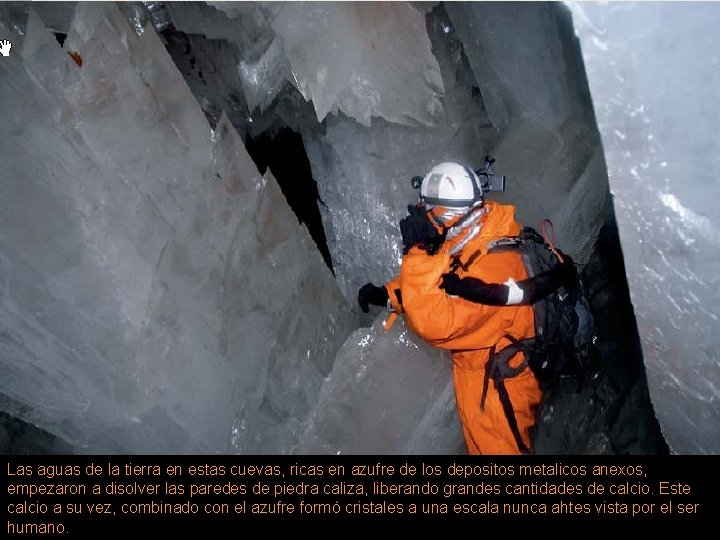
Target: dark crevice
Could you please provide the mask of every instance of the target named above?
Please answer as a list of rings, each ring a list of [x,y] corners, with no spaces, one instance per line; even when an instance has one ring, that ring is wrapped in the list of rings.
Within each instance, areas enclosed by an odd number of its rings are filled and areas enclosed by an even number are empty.
[[[171,25],[161,33],[164,46],[201,107],[211,127],[215,128],[223,112],[225,113],[242,138],[248,129],[247,120],[249,116],[244,98],[241,94],[241,87],[235,67],[239,61],[235,48],[228,41],[207,39],[202,35],[184,33],[176,29]],[[226,66],[233,66],[232,70]]]
[[[291,208],[300,222],[306,225],[322,256],[329,269],[334,273],[318,204],[324,204],[320,198],[316,182],[312,176],[311,168],[302,139],[300,134],[288,128],[282,128],[273,135],[263,133],[256,137],[248,137],[245,143],[246,148],[262,175],[269,168],[276,179]]]
[[[276,106],[255,118],[250,114],[236,70],[228,70],[225,66],[235,66],[239,63],[236,47],[227,41],[208,39],[202,35],[184,33],[171,26],[162,33],[164,45],[202,108],[211,126],[215,128],[223,111],[243,139],[247,150],[261,173],[270,168],[291,208],[301,223],[305,224],[330,270],[334,272],[318,205],[322,204],[305,150],[301,135],[287,126],[275,111]]]
[[[65,454],[73,453],[71,448],[67,443],[51,434],[29,423],[23,421],[5,412],[0,412],[0,453],[7,455],[42,455]]]
[[[60,32],[55,32],[54,35],[56,39],[62,48],[64,45],[64,43],[67,37],[67,34]]]
[[[596,344],[579,377],[560,381],[555,387],[545,389],[545,396],[537,417],[538,423],[534,430],[535,450],[541,454],[666,454],[669,450],[660,429],[650,400],[640,340],[625,273],[624,260],[616,223],[613,219],[602,227],[592,257],[581,273],[595,322]]]
[[[596,246],[596,253],[584,273],[585,278],[597,284],[602,283],[601,289],[592,291],[592,307],[595,313],[599,341],[602,345],[606,375],[617,393],[614,401],[607,409],[606,416],[612,444],[617,453],[667,454],[669,450],[656,419],[650,399],[643,357],[643,352],[626,276],[624,260],[617,224],[614,220],[602,226]],[[607,280],[604,284],[601,277]]]

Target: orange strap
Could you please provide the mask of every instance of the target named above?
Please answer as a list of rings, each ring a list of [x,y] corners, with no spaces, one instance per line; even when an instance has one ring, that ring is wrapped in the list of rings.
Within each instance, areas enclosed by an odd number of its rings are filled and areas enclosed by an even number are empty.
[[[560,263],[564,263],[564,259],[556,249],[554,246],[556,239],[555,235],[554,228],[552,221],[548,219],[544,219],[541,223],[541,232],[544,240],[548,245],[553,254],[557,257]],[[546,231],[546,225],[549,229],[549,231]]]
[[[388,317],[383,321],[383,326],[386,331],[389,331],[392,327],[397,319],[398,315],[396,311],[392,311]]]

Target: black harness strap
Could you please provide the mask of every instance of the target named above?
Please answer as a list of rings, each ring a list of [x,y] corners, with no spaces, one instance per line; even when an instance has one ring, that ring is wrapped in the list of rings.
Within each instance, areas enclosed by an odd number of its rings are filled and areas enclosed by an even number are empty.
[[[486,364],[485,369],[483,389],[482,394],[480,407],[483,414],[485,409],[485,404],[489,383],[489,379],[491,375],[493,368],[493,361],[495,354],[495,345],[490,350],[489,358]]]
[[[462,265],[463,271],[467,271],[472,264],[481,254],[481,250],[477,250],[471,254],[466,263]]]
[[[465,271],[467,271],[477,258],[482,254],[482,250],[477,250],[473,252],[465,263],[463,263],[459,254],[454,255],[451,262],[450,267],[450,273],[456,273],[458,269],[462,268]]]
[[[485,367],[484,383],[480,407],[483,414],[489,385],[489,379],[492,378],[498,393],[501,404],[510,428],[519,450],[524,454],[531,454],[530,450],[524,442],[519,431],[512,404],[504,382],[506,378],[517,377],[527,366],[527,357],[516,367],[510,367],[510,360],[519,352],[527,352],[535,338],[518,340],[506,334],[506,337],[512,343],[496,353],[494,345],[490,350],[490,355]]]
[[[508,393],[504,383],[501,379],[499,383],[496,377],[494,380],[504,412],[516,442],[521,453],[526,455],[531,453],[529,449],[525,444],[521,436],[514,413],[513,407]]]

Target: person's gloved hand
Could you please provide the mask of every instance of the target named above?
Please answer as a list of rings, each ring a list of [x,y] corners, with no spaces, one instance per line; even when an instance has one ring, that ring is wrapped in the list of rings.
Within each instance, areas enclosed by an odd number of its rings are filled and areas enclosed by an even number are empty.
[[[358,292],[358,302],[363,312],[368,313],[370,304],[383,307],[386,306],[389,296],[387,290],[383,287],[376,286],[371,283],[367,283],[360,288]]]
[[[461,294],[463,289],[463,285],[462,280],[457,274],[453,273],[446,273],[441,276],[442,281],[439,287],[440,289],[444,289],[448,295],[453,295],[457,296]]]
[[[478,303],[486,305],[501,306],[508,305],[509,289],[505,284],[499,284],[487,283],[477,278],[470,277],[460,278],[456,273],[446,273],[441,276],[443,282],[438,286],[451,296],[455,296]]]
[[[403,254],[407,254],[409,250],[412,246],[417,245],[426,250],[429,254],[433,254],[440,246],[444,240],[444,236],[440,234],[428,219],[424,210],[418,206],[408,205],[408,209],[409,215],[400,221],[400,226],[403,243]]]

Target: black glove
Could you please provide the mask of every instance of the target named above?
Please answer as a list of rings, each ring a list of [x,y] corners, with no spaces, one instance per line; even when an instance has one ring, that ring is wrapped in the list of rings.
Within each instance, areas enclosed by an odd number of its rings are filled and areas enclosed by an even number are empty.
[[[460,296],[463,288],[462,280],[457,274],[453,273],[446,273],[441,276],[442,281],[439,288],[445,290],[447,294],[452,295]]]
[[[367,283],[360,288],[358,294],[358,302],[363,312],[368,313],[370,304],[383,307],[386,306],[389,296],[385,287],[377,287],[371,283]]]
[[[445,290],[448,295],[458,296],[467,300],[483,304],[497,306],[502,306],[507,304],[508,296],[508,288],[503,284],[489,284],[479,279],[470,277],[460,278],[456,273],[447,273],[442,275],[442,281],[439,287]]]
[[[444,234],[440,234],[428,219],[424,210],[417,206],[412,205],[408,205],[409,216],[403,218],[400,222],[400,226],[403,243],[403,254],[407,254],[409,250],[412,246],[417,245],[431,254],[435,253],[444,240]]]
[[[561,254],[565,262],[557,264],[550,270],[535,276],[516,282],[517,287],[522,291],[522,298],[515,297],[512,302],[513,305],[531,305],[543,298],[561,286],[565,286],[568,291],[573,291],[579,284],[577,273],[572,258],[565,254]],[[447,273],[442,275],[442,281],[439,287],[445,290],[448,295],[458,296],[464,299],[481,304],[497,306],[509,305],[509,297],[510,289],[506,284],[492,283],[487,283],[479,279],[470,277],[460,278],[456,273]]]

